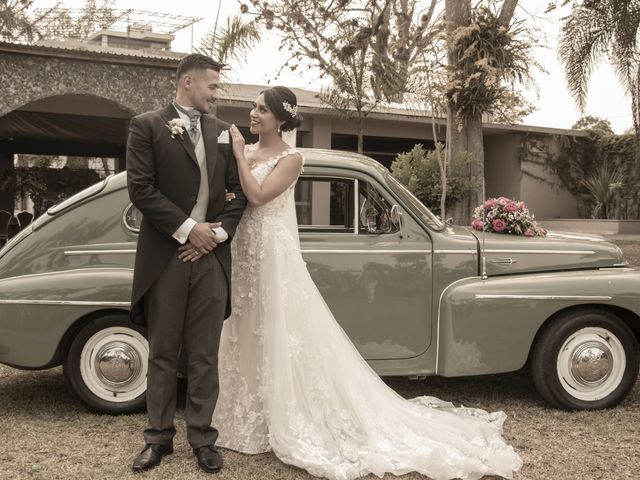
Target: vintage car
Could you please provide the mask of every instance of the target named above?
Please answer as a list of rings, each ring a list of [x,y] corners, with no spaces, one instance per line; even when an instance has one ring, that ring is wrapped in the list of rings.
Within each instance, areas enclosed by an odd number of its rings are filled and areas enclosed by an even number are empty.
[[[640,334],[640,273],[628,267],[619,248],[599,237],[573,234],[553,234],[532,238],[480,232],[444,224],[379,164],[367,157],[342,152],[302,149],[305,160],[304,172],[297,185],[296,201],[302,252],[311,275],[336,318],[367,361],[380,375],[423,376],[438,375],[447,377],[516,371],[528,365],[541,396],[551,405],[567,409],[596,409],[614,406],[624,399],[637,380],[639,364],[638,341]],[[131,205],[126,188],[126,172],[111,176],[52,208],[10,241],[0,252],[0,363],[23,369],[43,369],[63,365],[65,377],[80,399],[93,410],[112,413],[127,412],[144,407],[148,348],[144,330],[129,322],[128,311],[140,213]]]

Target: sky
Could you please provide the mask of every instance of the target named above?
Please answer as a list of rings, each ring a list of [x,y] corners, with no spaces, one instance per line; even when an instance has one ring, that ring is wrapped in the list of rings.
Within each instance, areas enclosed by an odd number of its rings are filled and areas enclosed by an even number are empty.
[[[541,47],[535,49],[535,57],[545,68],[547,72],[533,71],[538,91],[528,90],[527,97],[539,109],[524,119],[524,124],[558,128],[570,128],[582,115],[578,110],[568,91],[562,67],[557,58],[556,48],[560,25],[560,18],[570,10],[566,7],[550,14],[543,14],[549,0],[522,0],[515,14],[539,28]],[[277,84],[314,90],[319,90],[321,85],[315,72],[293,74],[285,70],[276,78],[277,72],[288,57],[278,51],[279,40],[272,35],[266,38],[251,52],[245,65],[236,65],[229,77],[230,81],[248,84],[273,85]],[[609,65],[602,63],[592,74],[586,108],[584,114],[608,119],[616,133],[621,133],[632,127],[631,102]],[[198,40],[213,26],[220,4],[219,25],[224,24],[227,17],[238,11],[240,2],[236,0],[207,0],[203,1],[165,0],[138,0],[134,1],[115,0],[115,8],[129,8],[202,18],[193,28],[194,45],[198,45]],[[177,33],[172,46],[175,51],[190,51],[192,34],[191,27]],[[85,0],[62,0],[69,8],[81,8]],[[35,6],[51,6],[55,0],[39,0]]]

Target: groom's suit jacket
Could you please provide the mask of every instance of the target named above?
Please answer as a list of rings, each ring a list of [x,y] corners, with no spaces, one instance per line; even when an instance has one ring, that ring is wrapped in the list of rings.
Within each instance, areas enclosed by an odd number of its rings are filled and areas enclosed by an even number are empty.
[[[138,239],[131,303],[131,320],[139,324],[146,324],[142,300],[144,295],[165,267],[180,245],[172,236],[189,216],[196,202],[200,183],[200,173],[194,148],[186,129],[181,135],[172,135],[167,125],[170,120],[180,117],[174,107],[170,105],[163,109],[142,114],[131,119],[126,158],[128,188],[131,201],[139,209],[143,216]],[[223,267],[227,278],[229,289],[225,318],[229,316],[231,309],[231,258],[230,243],[247,202],[241,188],[235,160],[230,143],[218,143],[218,136],[230,126],[211,115],[201,115],[201,130],[205,147],[209,186],[209,199],[206,218],[207,222],[220,222],[229,236],[228,240],[219,244],[211,254],[215,254]],[[227,202],[225,198],[225,189],[235,194],[236,198]]]

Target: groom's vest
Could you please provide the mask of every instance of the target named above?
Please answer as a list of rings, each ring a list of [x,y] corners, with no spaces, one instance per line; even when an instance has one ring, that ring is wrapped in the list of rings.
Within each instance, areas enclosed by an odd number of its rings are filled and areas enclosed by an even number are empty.
[[[200,184],[196,203],[189,216],[197,222],[204,222],[206,218],[207,208],[209,197],[208,172],[207,170],[206,155],[202,133],[199,136],[198,142],[195,146],[195,152],[200,172]]]

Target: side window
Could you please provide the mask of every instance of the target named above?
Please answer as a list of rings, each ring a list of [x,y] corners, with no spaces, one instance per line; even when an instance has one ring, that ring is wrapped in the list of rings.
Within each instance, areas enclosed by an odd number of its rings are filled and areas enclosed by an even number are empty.
[[[133,204],[129,204],[125,209],[123,215],[123,221],[126,228],[131,231],[135,233],[139,233],[140,226],[142,219],[142,214]]]
[[[361,180],[358,184],[359,190],[359,227],[358,231],[362,234],[371,234],[392,233],[398,230],[391,220],[391,206],[385,198],[381,196],[378,190],[371,184]]]
[[[354,181],[349,179],[310,177],[301,177],[296,184],[295,197],[297,218],[300,231],[352,232],[354,228],[353,224],[354,212],[353,208],[354,198]]]

